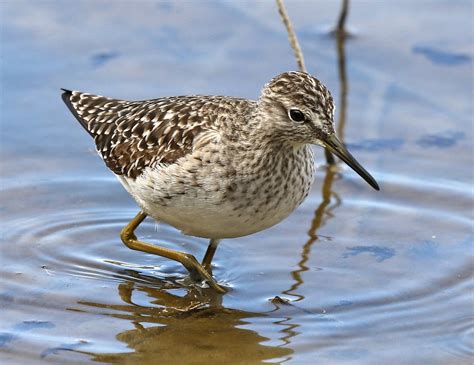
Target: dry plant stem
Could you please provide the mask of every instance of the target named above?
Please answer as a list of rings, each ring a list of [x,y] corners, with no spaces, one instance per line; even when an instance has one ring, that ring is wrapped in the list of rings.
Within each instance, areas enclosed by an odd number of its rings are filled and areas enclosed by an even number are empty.
[[[339,97],[340,101],[339,110],[339,114],[337,126],[337,132],[340,139],[344,142],[344,134],[346,118],[347,104],[348,83],[346,70],[345,51],[345,35],[344,30],[337,33],[337,44],[338,62],[338,66],[340,86],[340,93]]]
[[[344,141],[344,133],[346,117],[348,88],[346,68],[345,55],[345,44],[346,36],[345,25],[349,11],[349,0],[342,0],[342,5],[339,17],[335,31],[338,59],[338,66],[340,85],[340,99],[339,116],[337,126],[338,124],[337,132],[342,141]]]
[[[345,23],[347,18],[349,6],[349,0],[342,0],[342,6],[339,17],[336,30],[338,34],[345,34]]]
[[[276,0],[280,16],[287,30],[289,41],[292,48],[300,71],[306,72],[306,69],[304,61],[304,57],[297,38],[290,20],[282,0]]]
[[[338,60],[338,69],[340,85],[340,99],[339,114],[337,126],[337,132],[340,139],[344,142],[344,134],[346,117],[347,103],[347,94],[348,90],[345,57],[345,45],[346,35],[345,26],[349,10],[349,0],[342,0],[342,4],[335,32]]]

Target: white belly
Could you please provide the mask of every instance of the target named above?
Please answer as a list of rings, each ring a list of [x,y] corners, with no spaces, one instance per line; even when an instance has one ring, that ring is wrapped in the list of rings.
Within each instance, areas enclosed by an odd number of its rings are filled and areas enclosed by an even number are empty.
[[[188,235],[218,239],[245,236],[273,226],[285,218],[302,202],[309,192],[313,179],[314,168],[312,159],[296,166],[291,166],[287,175],[268,174],[260,176],[259,174],[234,175],[229,179],[228,168],[214,166],[202,167],[194,177],[183,173],[186,169],[175,165],[150,170],[135,180],[119,176],[119,179],[127,190],[135,199],[145,213],[157,220],[171,225]]]
[[[154,218],[158,221],[163,221],[181,230],[184,234],[201,237],[210,238],[230,238],[248,235],[268,228],[278,223],[290,214],[299,205],[295,202],[283,202],[273,211],[261,211],[256,213],[257,205],[249,206],[235,211],[235,205],[228,202],[219,201],[216,205],[212,198],[203,199],[190,199],[185,196],[172,199],[171,204],[165,207],[149,204],[143,208]]]

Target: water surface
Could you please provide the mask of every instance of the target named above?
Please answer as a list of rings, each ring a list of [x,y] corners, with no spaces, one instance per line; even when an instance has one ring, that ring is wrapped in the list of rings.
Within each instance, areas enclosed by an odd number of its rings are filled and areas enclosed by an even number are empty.
[[[348,24],[353,36],[345,44],[348,95],[344,137],[351,151],[378,180],[382,191],[375,192],[347,167],[327,171],[321,149],[317,149],[318,175],[310,196],[288,219],[273,228],[248,237],[224,241],[216,253],[214,275],[231,291],[223,297],[208,289],[188,285],[185,271],[176,263],[125,248],[117,233],[138,212],[135,204],[95,154],[92,142],[60,101],[60,86],[131,100],[183,94],[221,94],[256,98],[262,85],[278,73],[296,67],[273,2],[190,2],[170,3],[110,1],[105,2],[7,1],[1,2],[1,199],[0,360],[7,364],[161,363],[172,364],[228,363],[233,364],[281,363],[298,364],[471,364],[474,353],[472,255],[473,227],[472,64],[473,60],[472,3],[468,1],[387,1],[353,2]],[[328,34],[337,17],[338,3],[331,1],[306,2],[289,1],[287,6],[301,40],[308,69],[330,87],[341,110],[338,56],[334,39]],[[183,235],[173,228],[147,219],[138,230],[140,238],[202,257],[207,241]]]

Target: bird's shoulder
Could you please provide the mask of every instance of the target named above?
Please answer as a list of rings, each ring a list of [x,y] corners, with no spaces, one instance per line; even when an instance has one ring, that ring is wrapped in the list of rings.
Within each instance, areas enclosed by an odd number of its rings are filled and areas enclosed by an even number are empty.
[[[164,164],[171,164],[193,151],[197,147],[201,147],[218,136],[222,125],[228,123],[230,118],[243,114],[254,106],[255,102],[246,99],[220,96],[178,96],[139,101],[129,101],[109,98],[82,92],[64,90],[63,100],[79,122],[94,139],[99,153],[109,168],[116,174],[134,178],[140,175],[146,167]]]

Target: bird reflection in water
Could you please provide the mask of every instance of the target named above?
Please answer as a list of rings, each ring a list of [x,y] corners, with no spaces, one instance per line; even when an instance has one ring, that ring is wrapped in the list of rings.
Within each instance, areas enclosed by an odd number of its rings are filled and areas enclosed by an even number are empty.
[[[78,302],[82,306],[87,306],[86,312],[92,307],[99,310],[100,314],[130,321],[135,328],[117,334],[116,338],[127,345],[132,351],[117,353],[95,353],[76,349],[75,352],[90,356],[92,361],[109,363],[172,364],[194,363],[199,364],[209,363],[224,364],[230,359],[240,359],[245,363],[281,363],[279,359],[286,358],[292,354],[293,350],[285,347],[264,345],[269,339],[252,330],[243,328],[249,318],[258,317],[265,317],[266,313],[256,313],[227,308],[222,306],[222,295],[211,289],[192,288],[180,289],[175,293],[169,289],[169,284],[155,277],[152,286],[147,283],[150,279],[134,271],[135,280],[129,280],[119,284],[117,290],[123,303],[111,304],[88,302]],[[134,298],[143,298],[143,293],[147,299],[148,303],[136,303]],[[76,308],[75,311],[83,311]]]

